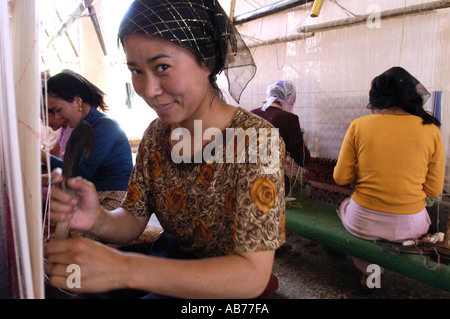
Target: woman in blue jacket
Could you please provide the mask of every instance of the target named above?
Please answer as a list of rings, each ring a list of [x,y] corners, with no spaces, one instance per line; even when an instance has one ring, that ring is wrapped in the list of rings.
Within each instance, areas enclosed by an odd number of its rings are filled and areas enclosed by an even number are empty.
[[[46,89],[44,89],[49,109],[66,124],[72,129],[84,120],[92,126],[95,136],[95,145],[92,154],[87,158],[82,157],[78,169],[78,175],[92,182],[96,187],[101,204],[106,207],[114,208],[120,205],[125,196],[130,175],[133,167],[130,144],[126,135],[117,122],[103,113],[108,109],[104,101],[104,93],[98,88],[82,76],[68,69],[48,79]],[[51,169],[62,166],[64,160],[51,156]]]

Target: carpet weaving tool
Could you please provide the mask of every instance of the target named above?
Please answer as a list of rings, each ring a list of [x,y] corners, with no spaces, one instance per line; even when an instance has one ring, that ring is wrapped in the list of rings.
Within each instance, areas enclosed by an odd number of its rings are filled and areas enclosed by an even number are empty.
[[[66,192],[74,193],[74,190],[70,189],[66,184],[67,178],[77,177],[78,167],[82,157],[87,158],[91,155],[94,147],[94,133],[93,129],[89,123],[83,121],[77,125],[72,132],[66,146],[62,170],[62,174],[64,179],[60,186]],[[68,237],[70,220],[68,221],[57,223],[55,232],[54,239],[65,239]]]

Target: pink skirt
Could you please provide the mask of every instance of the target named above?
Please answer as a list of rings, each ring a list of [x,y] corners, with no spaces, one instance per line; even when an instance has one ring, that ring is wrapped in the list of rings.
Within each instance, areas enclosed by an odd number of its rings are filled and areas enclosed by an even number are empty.
[[[417,239],[426,234],[431,223],[428,213],[425,207],[422,211],[414,214],[407,214],[403,215],[386,213],[368,209],[358,204],[350,198],[346,198],[341,204],[338,214],[346,230],[353,235],[360,238],[368,240],[386,240],[392,242],[401,242],[410,239]]]

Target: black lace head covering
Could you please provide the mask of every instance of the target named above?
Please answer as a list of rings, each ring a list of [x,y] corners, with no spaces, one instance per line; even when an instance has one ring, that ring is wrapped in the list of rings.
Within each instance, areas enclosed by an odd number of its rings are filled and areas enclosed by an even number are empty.
[[[215,83],[215,79],[217,74],[224,70],[228,80],[229,90],[232,97],[238,102],[243,91],[256,72],[256,67],[250,52],[246,45],[217,0],[135,0],[131,5],[123,18],[119,29],[118,38],[122,43],[125,36],[130,34],[141,33],[160,37],[188,49],[196,55],[199,60],[205,62],[212,72],[210,80]]]
[[[368,108],[374,108],[385,109],[395,106],[402,107],[409,103],[419,103],[423,106],[430,96],[430,94],[420,82],[404,69],[400,67],[392,67],[372,80],[372,86],[369,93],[369,101]]]
[[[400,107],[405,111],[414,115],[421,116],[424,120],[424,124],[428,124],[433,123],[439,126],[440,124],[436,118],[426,112],[423,107],[431,95],[423,85],[419,81],[403,68],[399,67],[392,67],[372,80],[371,87],[369,94],[369,103],[366,108],[373,109],[387,109],[393,107]]]

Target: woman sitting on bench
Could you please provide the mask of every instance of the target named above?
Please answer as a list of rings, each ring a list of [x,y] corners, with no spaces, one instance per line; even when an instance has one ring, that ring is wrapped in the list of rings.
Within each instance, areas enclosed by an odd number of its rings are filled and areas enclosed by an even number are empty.
[[[426,197],[438,198],[443,190],[444,174],[444,151],[439,128],[440,121],[424,110],[423,106],[430,96],[424,86],[404,69],[399,67],[393,67],[373,79],[367,108],[372,109],[374,114],[364,116],[353,121],[345,135],[333,176],[337,184],[342,185],[354,183],[354,188],[351,198],[344,200],[340,207],[339,214],[344,226],[348,232],[357,237],[368,240],[384,240],[396,242],[419,238],[428,232],[430,220],[426,207]],[[354,258],[355,265],[365,273],[361,280],[362,286],[366,284],[368,263]]]

